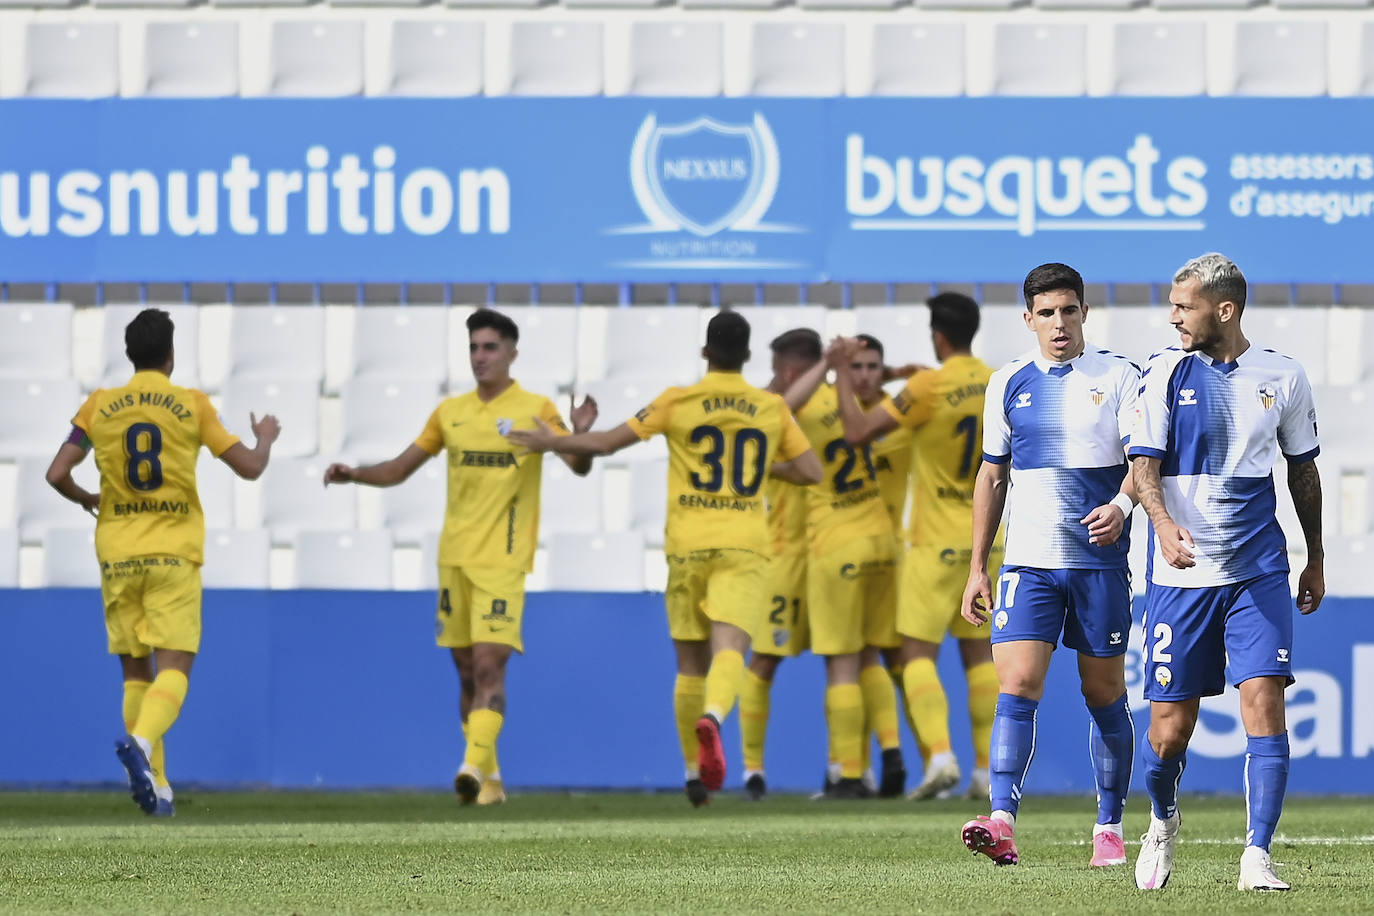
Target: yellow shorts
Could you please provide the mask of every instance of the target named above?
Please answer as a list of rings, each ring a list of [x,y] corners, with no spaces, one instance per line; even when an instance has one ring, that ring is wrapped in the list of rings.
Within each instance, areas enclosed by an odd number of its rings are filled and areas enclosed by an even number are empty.
[[[440,565],[439,570],[439,595],[436,619],[436,642],[438,646],[448,648],[467,648],[476,643],[489,643],[509,646],[518,652],[523,652],[521,629],[525,591],[526,573],[520,569],[471,568]]]
[[[901,639],[896,627],[899,588],[904,562],[904,544],[901,540],[894,538],[893,547],[894,568],[892,576],[892,587],[885,594],[885,598],[876,606],[869,609],[865,625],[865,645],[886,649],[892,649],[900,646]]]
[[[859,652],[874,637],[881,637],[880,629],[883,607],[891,601],[896,584],[896,543],[890,535],[855,538],[823,554],[811,554],[808,559],[807,575],[812,651],[819,655],[845,655]]]
[[[759,609],[765,605],[768,594],[768,557],[745,549],[713,549],[694,551],[686,555],[667,554],[668,570],[665,600],[671,638],[675,640],[696,641],[709,639],[712,622],[732,624],[749,633],[754,633]]]
[[[752,646],[754,653],[786,657],[794,657],[809,648],[810,632],[806,595],[806,579],[807,557],[805,549],[774,556],[769,560],[766,605],[762,613],[757,615],[755,624],[751,631]]]
[[[202,586],[200,566],[185,558],[168,555],[153,555],[102,563],[102,593],[110,654],[146,657],[153,649],[169,649],[194,653],[198,651],[201,635]]]
[[[958,639],[989,639],[990,627],[979,628],[967,622],[960,614],[960,606],[969,575],[970,549],[933,545],[913,545],[907,551],[902,571],[896,630],[903,636],[936,644],[942,643],[947,633]],[[990,553],[989,568],[995,572],[1000,568],[1003,552],[999,542]]]

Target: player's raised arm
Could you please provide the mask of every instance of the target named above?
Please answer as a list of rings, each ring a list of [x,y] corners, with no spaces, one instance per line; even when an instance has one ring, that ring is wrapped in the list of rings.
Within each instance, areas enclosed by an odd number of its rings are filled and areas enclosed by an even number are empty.
[[[569,393],[569,418],[574,435],[589,431],[599,415],[598,402],[590,395],[585,395],[581,405],[576,404],[574,395]],[[591,456],[576,456],[561,453],[560,457],[575,475],[584,476],[590,472],[592,461]]]
[[[220,453],[219,458],[223,461],[240,477],[247,480],[257,480],[269,464],[271,447],[280,434],[280,423],[274,415],[266,414],[260,419],[250,412],[250,425],[256,440],[254,448],[250,449],[240,442],[236,442]]]
[[[325,471],[323,482],[326,486],[332,483],[355,483],[381,487],[395,486],[407,480],[432,455],[415,444],[411,444],[401,453],[392,459],[372,465],[351,466],[341,463],[333,463]]]
[[[622,424],[609,430],[584,432],[562,435],[542,419],[535,416],[536,429],[527,430],[513,430],[505,436],[509,441],[532,452],[544,452],[553,451],[563,455],[591,458],[610,455],[641,440],[639,436],[628,424]]]
[[[98,492],[93,493],[78,485],[72,476],[72,470],[84,460],[91,447],[91,443],[85,431],[81,427],[74,425],[68,438],[59,448],[46,473],[46,481],[65,498],[79,505],[86,511],[94,515],[99,506],[100,497]]]
[[[791,412],[795,413],[803,407],[811,398],[822,383],[829,368],[825,360],[820,360],[799,375],[782,395],[784,401]]]
[[[852,445],[863,445],[896,428],[898,423],[887,411],[880,408],[864,411],[858,401],[849,367],[862,344],[857,338],[838,338],[825,349],[826,363],[836,371],[836,387],[845,440]]]

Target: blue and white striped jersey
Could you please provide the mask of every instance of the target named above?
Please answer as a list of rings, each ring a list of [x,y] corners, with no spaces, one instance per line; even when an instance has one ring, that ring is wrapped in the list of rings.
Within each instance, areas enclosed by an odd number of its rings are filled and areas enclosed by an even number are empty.
[[[1124,446],[1133,425],[1141,370],[1124,357],[1088,343],[1082,355],[1061,364],[1048,361],[1036,349],[994,372],[986,393],[984,427],[984,460],[1011,465],[1005,564],[1053,569],[1076,568],[1097,569],[1126,567],[1129,544],[1129,520],[1118,543],[1105,547],[1089,544],[1087,530],[1080,520],[1116,495],[1128,470]]]
[[[1161,458],[1161,481],[1166,506],[1172,520],[1194,536],[1196,566],[1181,571],[1161,561],[1152,562],[1152,582],[1164,586],[1201,587],[1232,583],[1288,568],[1285,538],[1275,514],[1276,500],[1272,472],[1280,451],[1291,461],[1311,461],[1319,452],[1315,406],[1306,373],[1299,363],[1288,356],[1252,345],[1233,363],[1218,363],[1200,352],[1187,353],[1175,346],[1152,356],[1146,368],[1128,454]],[[1159,546],[1157,535],[1151,545],[1152,559]]]

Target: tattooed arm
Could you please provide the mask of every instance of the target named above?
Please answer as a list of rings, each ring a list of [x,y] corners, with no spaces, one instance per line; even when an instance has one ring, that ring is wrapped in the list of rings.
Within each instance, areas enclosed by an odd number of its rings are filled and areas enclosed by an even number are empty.
[[[1298,585],[1297,606],[1301,613],[1307,614],[1316,610],[1325,595],[1324,572],[1324,550],[1322,542],[1321,521],[1322,499],[1320,476],[1314,460],[1298,463],[1290,463],[1288,467],[1288,484],[1306,542],[1307,564],[1300,575]]]
[[[1195,546],[1191,533],[1176,524],[1170,516],[1165,503],[1160,474],[1160,459],[1147,456],[1137,456],[1132,459],[1132,476],[1137,496],[1155,529],[1164,559],[1174,568],[1185,569],[1196,565],[1191,549]]]

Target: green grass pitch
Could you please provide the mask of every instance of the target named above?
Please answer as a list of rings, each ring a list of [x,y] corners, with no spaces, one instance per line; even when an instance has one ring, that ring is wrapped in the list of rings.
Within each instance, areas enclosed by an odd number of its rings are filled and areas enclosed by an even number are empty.
[[[1090,870],[1088,840],[1095,807],[1087,798],[1032,798],[1023,806],[1020,827],[1021,866],[1000,869],[964,851],[957,837],[961,822],[984,809],[978,802],[813,802],[797,796],[774,796],[759,804],[721,793],[708,809],[692,810],[680,795],[517,794],[502,808],[461,808],[447,795],[185,791],[178,797],[176,819],[156,822],[141,815],[124,793],[0,793],[0,912],[282,913],[379,912],[601,912],[974,913],[983,916],[1031,913],[1260,913],[1297,914],[1374,913],[1374,848],[1368,799],[1289,799],[1273,851],[1280,875],[1295,886],[1289,894],[1243,894],[1235,889],[1245,812],[1242,799],[1185,797],[1183,831],[1174,875],[1165,890],[1148,894],[1134,889],[1131,866]],[[1133,797],[1126,819],[1129,858],[1147,821],[1147,801]]]

